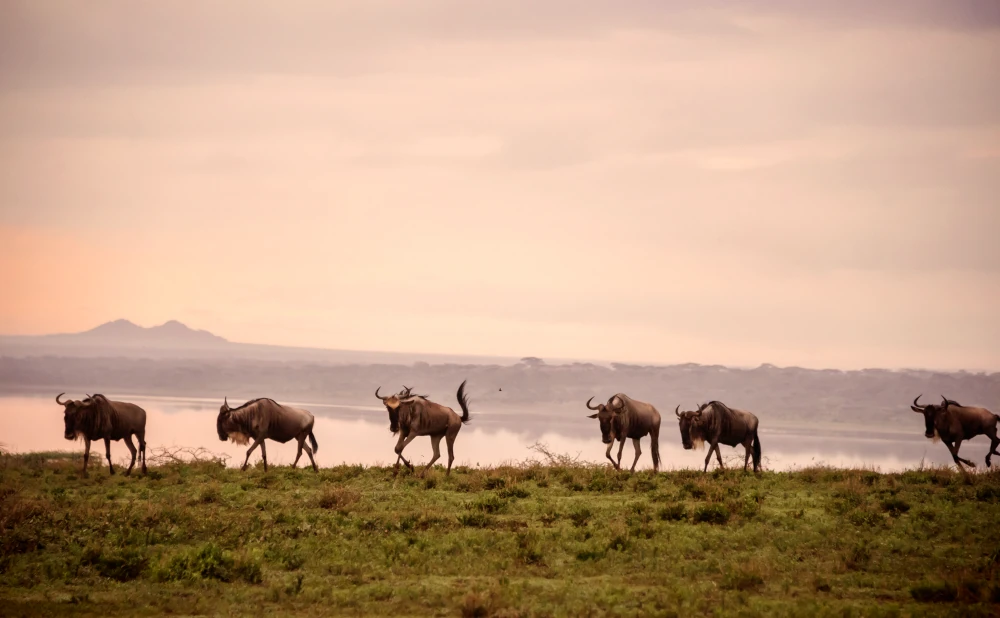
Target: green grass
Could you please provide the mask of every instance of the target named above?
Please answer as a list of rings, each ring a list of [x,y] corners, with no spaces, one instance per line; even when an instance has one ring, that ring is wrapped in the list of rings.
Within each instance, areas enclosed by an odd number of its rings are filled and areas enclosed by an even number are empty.
[[[255,467],[244,473],[209,462],[152,466],[148,476],[111,477],[96,463],[85,480],[79,474],[80,457],[0,455],[0,604],[4,615],[301,614],[313,615],[574,616],[640,615],[821,616],[996,615],[1000,598],[1000,473],[985,473],[966,478],[951,470],[935,469],[892,474],[819,468],[787,473],[616,472],[605,467],[529,465],[482,470],[458,469],[448,478],[438,469],[422,477],[386,468],[343,466],[319,471]]]

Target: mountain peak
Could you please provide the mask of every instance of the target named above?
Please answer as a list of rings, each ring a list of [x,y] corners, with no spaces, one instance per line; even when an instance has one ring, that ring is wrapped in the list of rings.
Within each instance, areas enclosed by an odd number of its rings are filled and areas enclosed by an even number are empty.
[[[125,319],[118,319],[100,325],[87,331],[68,337],[82,337],[88,341],[119,345],[167,345],[171,346],[202,345],[211,345],[227,343],[225,339],[204,330],[193,329],[176,320],[170,320],[158,326],[145,328]]]

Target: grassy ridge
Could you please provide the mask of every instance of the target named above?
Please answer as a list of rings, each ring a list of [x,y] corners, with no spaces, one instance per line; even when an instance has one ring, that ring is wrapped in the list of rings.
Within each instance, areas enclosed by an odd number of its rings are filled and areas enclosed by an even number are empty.
[[[87,479],[79,478],[79,456],[69,459],[48,455],[0,456],[0,604],[5,615],[259,614],[273,612],[319,615],[557,615],[838,615],[996,615],[1000,598],[1000,473],[979,474],[969,479],[941,468],[885,475],[861,470],[812,469],[789,473],[619,473],[605,467],[530,465],[483,470],[457,469],[449,478],[436,469],[423,478],[382,468],[347,466],[311,471],[275,467],[265,474],[259,466],[244,473],[212,463],[171,464],[151,468],[147,478],[111,476],[96,464]]]

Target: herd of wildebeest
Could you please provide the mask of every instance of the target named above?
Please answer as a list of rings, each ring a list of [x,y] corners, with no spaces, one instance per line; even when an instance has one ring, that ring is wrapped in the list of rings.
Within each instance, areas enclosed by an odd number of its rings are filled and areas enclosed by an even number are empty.
[[[313,455],[319,448],[313,432],[315,418],[308,410],[280,404],[269,398],[257,398],[232,409],[225,399],[217,418],[218,439],[245,445],[252,441],[241,469],[246,470],[251,454],[259,445],[265,472],[267,468],[265,440],[285,443],[295,439],[299,450],[291,467],[296,466],[304,450],[314,470],[318,470]],[[132,458],[126,476],[134,469],[138,452],[144,474],[146,470],[145,411],[135,404],[109,400],[102,394],[89,395],[83,400],[61,400],[63,392],[55,398],[65,411],[65,437],[68,441],[83,438],[85,444],[83,470],[86,475],[92,441],[103,440],[110,472],[114,474],[110,451],[110,441],[124,440]],[[469,403],[463,380],[456,394],[462,414],[417,394],[409,386],[392,395],[382,396],[379,388],[374,392],[388,411],[391,432],[399,437],[395,447],[397,470],[401,462],[413,471],[413,465],[402,455],[406,446],[418,436],[430,436],[434,456],[423,470],[429,469],[440,457],[440,441],[445,438],[448,451],[448,475],[454,460],[454,445],[462,425],[470,421]],[[723,467],[719,444],[745,447],[744,472],[752,456],[754,473],[760,470],[761,451],[758,416],[713,400],[690,411],[675,409],[683,448],[690,449],[709,443],[704,470],[706,472],[714,450],[720,467]],[[661,416],[653,405],[616,393],[605,402],[592,405],[593,396],[586,403],[586,408],[596,412],[587,418],[598,419],[603,443],[607,445],[606,456],[615,469],[619,469],[626,438],[633,441],[635,457],[630,470],[634,470],[641,454],[640,439],[649,436],[654,470],[660,469],[659,436]],[[919,395],[910,407],[912,411],[924,415],[926,438],[939,439],[947,446],[957,466],[964,472],[963,463],[974,468],[974,463],[958,455],[962,441],[981,435],[989,436],[991,444],[985,459],[988,468],[999,444],[997,433],[999,416],[981,407],[964,406],[943,396],[940,404],[919,405]],[[611,456],[616,439],[619,443],[617,459]],[[138,440],[138,451],[132,440],[133,435]]]

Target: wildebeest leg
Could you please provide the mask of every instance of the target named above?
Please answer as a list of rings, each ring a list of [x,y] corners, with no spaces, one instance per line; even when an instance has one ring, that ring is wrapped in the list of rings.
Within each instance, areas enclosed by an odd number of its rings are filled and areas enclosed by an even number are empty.
[[[620,469],[621,460],[625,443],[624,437],[619,440],[619,447],[617,457],[617,462],[616,469]]]
[[[946,442],[945,443],[952,455],[955,462],[961,471],[965,472],[961,464],[964,463],[969,466],[974,468],[975,464],[968,460],[959,457],[958,453],[962,440],[958,440],[953,444]]]
[[[398,457],[396,465],[397,469],[400,460],[412,471],[414,466],[401,454],[405,448],[417,435],[415,433],[411,433],[404,438],[401,434],[395,450]]]
[[[630,472],[634,472],[637,462],[641,454],[640,442],[640,438],[633,438],[632,441],[634,447],[635,453],[635,457],[633,463],[631,467]],[[622,443],[624,444],[624,440]]]
[[[250,447],[247,452],[245,461],[241,468],[244,472],[248,466],[249,457],[259,444],[262,448],[263,451],[263,445],[262,447],[263,439],[255,439],[254,443]]]
[[[262,454],[262,458],[264,466],[264,471],[267,472],[268,468],[266,456],[265,440],[261,438],[260,442],[260,446]]]
[[[720,469],[724,469],[723,460],[722,462],[720,449],[718,443],[716,443],[714,447],[717,458],[720,468]]]
[[[658,428],[651,431],[650,434],[653,463],[655,472],[658,472],[660,460],[658,441]]]
[[[105,438],[104,440],[106,448],[106,456],[109,466],[110,474],[115,474],[111,458],[110,447],[110,438]]]
[[[450,471],[454,460],[454,456],[453,449],[455,441],[457,437],[457,431],[453,433],[449,432],[447,435],[446,441],[448,452],[449,458],[448,462],[448,466],[446,474],[450,476]]]
[[[298,445],[297,455],[291,467],[294,468],[296,467],[299,460],[303,451],[303,444],[305,439],[305,435],[296,440]]]
[[[144,432],[142,433],[137,433],[136,435],[139,445],[139,449],[141,460],[142,470],[143,474],[147,474],[146,457],[146,443],[144,439]]]
[[[997,451],[997,448],[1000,444],[1000,440],[997,436],[997,431],[994,426],[991,433],[989,429],[984,434],[991,439],[991,444],[985,460],[987,467],[991,467],[991,458],[993,454],[1000,456],[1000,452]]]
[[[131,462],[124,476],[129,476],[135,464],[136,458],[136,449],[132,441],[131,435],[129,435],[124,438],[124,441],[129,450],[131,454]]]
[[[85,447],[83,468],[82,472],[83,476],[87,476],[87,471],[89,460],[91,444],[91,440],[89,438],[85,438]]]
[[[611,455],[611,451],[614,445],[614,441],[608,444],[606,451],[606,456],[616,470],[619,469],[619,465],[614,459]],[[619,460],[620,456],[621,449],[619,452]]]
[[[748,465],[751,455],[752,444],[753,440],[752,435],[742,442],[745,449],[745,455],[744,472],[748,471]]]
[[[434,463],[440,458],[440,449],[439,447],[441,439],[445,436],[442,435],[435,435],[431,437],[431,441],[433,452],[433,456],[429,463],[425,466],[424,470],[425,474],[427,470],[431,468]]]
[[[302,447],[305,451],[310,460],[310,461],[315,472],[318,472],[318,467],[315,462],[314,458],[314,454],[312,448],[308,445],[303,443]],[[305,439],[303,437],[303,442]]]

